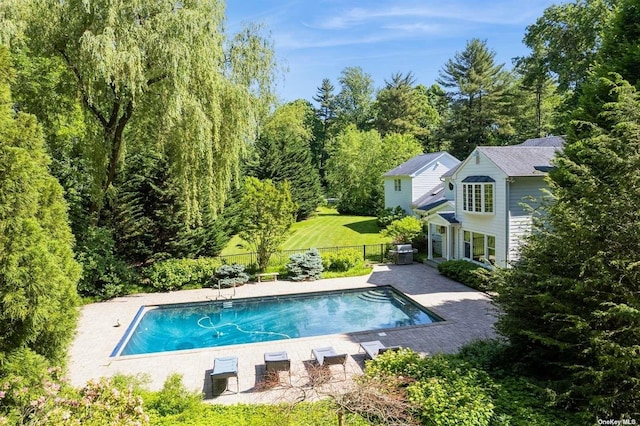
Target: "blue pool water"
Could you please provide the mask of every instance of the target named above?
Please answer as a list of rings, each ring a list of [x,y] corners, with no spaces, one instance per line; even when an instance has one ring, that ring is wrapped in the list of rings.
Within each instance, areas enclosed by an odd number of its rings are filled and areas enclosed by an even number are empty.
[[[227,301],[213,301],[197,303],[148,307],[143,310],[144,314],[136,326],[137,316],[112,354],[117,355],[122,343],[126,343],[119,355],[132,355],[270,341],[285,339],[390,328],[431,323],[442,320],[389,287],[320,293],[289,295]]]

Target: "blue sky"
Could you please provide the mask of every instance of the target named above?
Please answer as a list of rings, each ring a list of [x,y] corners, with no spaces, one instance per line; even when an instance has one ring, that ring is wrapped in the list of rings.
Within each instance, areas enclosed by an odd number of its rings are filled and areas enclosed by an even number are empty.
[[[262,23],[272,35],[279,64],[288,69],[278,84],[278,95],[283,102],[302,98],[311,101],[324,77],[329,79],[339,91],[338,77],[343,69],[350,66],[358,66],[373,77],[375,88],[379,88],[396,72],[413,72],[417,82],[428,86],[435,82],[442,67],[458,51],[464,50],[467,41],[473,38],[486,39],[488,47],[496,52],[496,62],[505,64],[510,69],[512,57],[526,55],[528,51],[522,42],[526,27],[540,17],[545,8],[560,1],[546,0],[438,0],[394,0],[227,0],[227,27],[230,32],[236,32],[244,21]]]

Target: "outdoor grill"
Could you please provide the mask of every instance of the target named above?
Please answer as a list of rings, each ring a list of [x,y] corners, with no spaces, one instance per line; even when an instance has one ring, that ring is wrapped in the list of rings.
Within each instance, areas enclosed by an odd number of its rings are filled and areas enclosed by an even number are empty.
[[[417,249],[413,249],[411,244],[397,244],[394,249],[390,251],[391,255],[395,258],[395,263],[400,265],[405,264],[413,264],[413,254],[417,252]]]

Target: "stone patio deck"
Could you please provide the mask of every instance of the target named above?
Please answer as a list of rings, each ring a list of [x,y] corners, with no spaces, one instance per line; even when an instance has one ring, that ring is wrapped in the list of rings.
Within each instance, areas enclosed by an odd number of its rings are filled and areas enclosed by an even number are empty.
[[[150,305],[202,301],[216,298],[219,290],[205,289],[134,295],[88,305],[82,308],[78,331],[70,350],[69,379],[74,386],[82,386],[91,379],[118,374],[147,374],[150,379],[149,388],[158,391],[171,373],[180,373],[187,389],[203,392],[205,398],[218,403],[267,403],[303,399],[313,399],[328,393],[346,389],[352,383],[351,376],[363,373],[365,355],[359,352],[359,341],[380,340],[387,346],[398,345],[411,348],[423,354],[452,353],[471,340],[496,337],[493,327],[496,319],[496,311],[487,295],[464,286],[438,274],[434,268],[420,264],[407,265],[377,265],[369,276],[321,280],[301,283],[286,281],[251,283],[237,288],[235,298],[252,297],[390,285],[441,317],[446,321],[424,325],[379,331],[350,333],[211,348],[132,356],[109,357],[142,305]],[[332,382],[321,386],[312,386],[313,370],[311,348],[333,346],[338,353],[348,353],[347,380],[343,382],[341,366],[332,366]],[[239,357],[239,394],[226,393],[214,398],[209,378],[214,358],[232,355]],[[263,353],[283,350],[288,352],[291,363],[292,380],[290,386],[284,376],[280,386],[265,389]],[[230,388],[235,391],[235,380],[231,379]],[[222,292],[228,295],[233,291],[228,289]],[[118,322],[123,326],[113,327]]]

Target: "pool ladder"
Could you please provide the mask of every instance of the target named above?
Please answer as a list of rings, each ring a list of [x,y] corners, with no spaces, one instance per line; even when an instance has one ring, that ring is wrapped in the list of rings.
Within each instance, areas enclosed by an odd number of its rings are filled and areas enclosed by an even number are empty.
[[[233,289],[233,294],[231,295],[223,295],[222,293],[220,284],[218,284],[218,295],[216,296],[216,300],[221,299],[226,299],[230,300],[235,296],[236,292],[236,287],[234,282]],[[224,304],[229,303],[231,304],[233,302],[227,302],[223,303],[223,305],[225,308]]]

